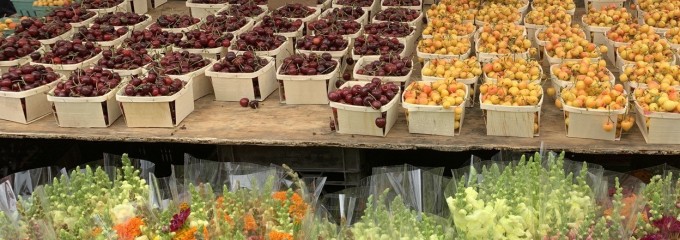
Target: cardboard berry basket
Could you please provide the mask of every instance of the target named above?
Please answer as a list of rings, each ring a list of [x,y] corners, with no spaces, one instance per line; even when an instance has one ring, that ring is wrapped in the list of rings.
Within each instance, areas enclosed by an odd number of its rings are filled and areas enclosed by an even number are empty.
[[[584,20],[586,16],[584,15],[582,18],[583,28],[586,34],[586,36],[590,42],[594,43],[598,45],[602,45],[606,44],[607,38],[605,34],[607,32],[611,29],[611,26],[608,27],[596,26],[587,25]]]
[[[320,4],[318,4],[315,6],[319,9],[323,11],[324,10],[331,8],[332,4],[332,1],[330,0],[324,0],[324,2]]]
[[[91,17],[80,22],[70,23],[69,23],[72,27],[76,28],[81,27],[87,27],[94,22],[94,21],[99,15],[100,14],[95,11],[89,10],[86,11],[94,12],[96,14]]]
[[[401,83],[401,88],[405,87],[405,85],[409,84],[411,76],[415,67],[411,59],[412,64],[411,71],[405,76],[379,76],[361,75],[356,72],[363,67],[371,62],[378,60],[381,57],[377,56],[364,56],[359,59],[354,66],[352,75],[354,79],[362,81],[369,81],[374,78],[380,78],[384,81],[391,82],[397,82]]]
[[[272,57],[276,59],[276,68],[278,68],[282,63],[283,59],[284,59],[289,56],[294,52],[293,45],[293,41],[290,39],[288,39],[277,48],[273,50],[269,51],[252,51],[254,52],[256,56],[265,56]],[[243,51],[234,49],[234,44],[233,44],[229,47],[229,51],[238,53]]]
[[[246,17],[249,19],[254,21],[255,23],[261,21],[263,17],[267,15],[268,11],[268,7],[265,5],[258,5],[260,8],[264,10],[260,15],[253,17]],[[235,6],[233,5],[229,5],[220,9],[219,9],[217,13],[223,15],[229,15],[221,12],[223,12],[228,11],[230,7]]]
[[[146,15],[146,19],[141,22],[138,23],[133,25],[121,26],[114,26],[115,30],[116,29],[123,27],[128,27],[130,32],[131,31],[138,30],[142,30],[146,28],[153,23],[153,18],[148,14],[144,14],[145,17]]]
[[[362,35],[363,35],[363,24],[357,31],[356,33],[350,34],[340,35],[344,38],[350,41],[351,42],[355,41],[353,40]],[[311,35],[320,35],[315,33],[317,32],[314,31],[312,31]]]
[[[131,12],[131,8],[130,3],[129,1],[124,1],[116,6],[114,6],[109,8],[93,9],[88,9],[89,11],[93,11],[101,15],[104,14],[111,12]]]
[[[625,4],[626,0],[584,0],[585,4],[586,15],[590,10],[592,8],[599,10],[605,7],[613,6],[618,7],[624,7],[624,2]]]
[[[618,118],[625,116],[628,111],[628,101],[625,101],[626,105],[623,109],[615,110],[603,110],[582,108],[578,108],[566,105],[563,100],[559,98],[562,103],[564,114],[566,133],[567,137],[607,140],[611,141],[620,140],[622,132],[622,129],[619,125]],[[613,124],[613,128],[609,131],[605,131],[602,126],[608,122]]]
[[[47,97],[48,92],[60,82],[64,80],[64,76],[62,74],[60,78],[48,84],[32,89],[20,92],[0,91],[0,119],[6,120],[19,123],[28,124],[52,113],[51,104],[48,102]]]
[[[617,42],[612,40],[608,38],[606,38],[605,45],[608,49],[608,53],[607,54],[608,59],[615,64],[617,64],[618,56],[618,48],[622,47],[623,46],[628,46],[632,43],[628,42]],[[605,33],[605,37],[608,35],[609,31],[608,31],[606,32]]]
[[[318,19],[322,11],[323,10],[317,7],[309,7],[315,10],[313,13],[306,17],[302,18],[288,18],[291,19],[293,21],[300,19],[303,23],[303,27],[304,25],[306,29],[307,23]]]
[[[188,32],[192,30],[196,29],[203,23],[204,19],[201,19],[201,21],[187,27],[181,28],[161,28],[162,31],[165,31],[173,33],[181,33]],[[152,26],[154,24],[152,23],[145,28],[148,28]]]
[[[212,85],[214,90],[216,101],[238,101],[242,98],[252,99],[261,101],[265,99],[278,88],[276,77],[275,59],[271,57],[261,57],[267,59],[268,63],[262,68],[252,73],[230,73],[216,72],[212,71],[212,66],[214,63],[206,70],[205,75],[211,78]]]
[[[72,28],[62,34],[53,38],[41,40],[37,40],[44,46],[47,46],[48,50],[50,48],[49,46],[55,43],[59,40],[70,40],[75,32],[75,28],[74,27],[70,27]]]
[[[172,47],[173,51],[175,51],[179,52],[186,51],[190,53],[199,54],[204,58],[219,59],[227,53],[227,48],[220,46],[221,47],[211,48],[204,48],[200,49],[196,48],[181,48],[174,46]]]
[[[620,49],[622,48],[617,48],[616,53],[617,51],[616,57],[616,61],[615,65],[617,69],[619,69],[620,72],[623,72],[624,68],[629,65],[633,65],[636,63],[633,61],[629,61],[622,58],[621,59],[620,53]],[[675,65],[676,62],[675,55],[674,53],[671,58],[670,65]]]
[[[409,47],[408,44],[417,44],[415,43],[411,43],[406,40],[406,38],[396,38],[398,39],[400,43],[404,44],[404,49],[398,54],[401,58],[405,58],[411,54],[407,54],[407,48],[415,48],[413,47]],[[381,55],[359,55],[354,53],[354,51],[353,47],[349,49],[351,57],[353,60],[357,61],[362,57],[378,57]],[[352,41],[353,45],[354,41]]]
[[[487,131],[487,135],[494,136],[504,136],[533,138],[535,136],[539,136],[540,130],[541,105],[545,96],[541,96],[538,104],[534,106],[505,106],[488,104],[484,103],[482,95],[480,93],[480,107],[484,113]]]
[[[369,19],[368,15],[369,15],[368,11],[364,11],[364,14],[360,17],[357,19],[354,20],[358,22],[362,25],[363,26],[369,23]],[[320,14],[319,19],[322,19],[328,15],[334,10],[332,9],[338,8],[334,6],[335,7],[327,9]],[[331,0],[326,0],[326,2],[331,2]]]
[[[384,5],[384,0],[381,0],[380,3],[380,10],[383,11],[389,8],[405,8],[410,9],[417,10],[422,12],[423,8],[423,1],[420,1],[420,5],[414,6],[390,6]]]
[[[94,97],[60,97],[54,96],[54,87],[47,96],[47,100],[52,103],[54,114],[57,124],[61,127],[84,128],[104,128],[109,126],[121,116],[121,111],[115,96],[120,87],[126,83],[124,79],[117,87],[112,89],[106,95]]]
[[[676,113],[660,112],[655,112],[645,111],[635,99],[634,104],[633,104],[637,113],[636,115],[636,124],[640,130],[647,144],[680,144],[680,120],[680,114]]]
[[[119,74],[119,76],[124,77],[129,77],[137,75],[142,74],[144,68],[145,69],[148,65],[148,64],[135,69],[111,69],[104,67],[102,68]]]
[[[571,15],[574,16],[576,8],[572,9],[566,10],[566,13]],[[531,4],[531,9],[535,9],[538,8],[534,6],[533,1]],[[548,5],[547,3],[546,5]]]
[[[423,19],[424,13],[419,9],[415,9],[420,11],[420,13],[419,17],[412,21],[408,22],[405,23],[408,23],[410,27],[411,26],[415,28],[415,32],[421,33],[423,29]],[[375,17],[376,16],[373,16],[372,21],[372,23],[376,23],[385,22],[385,21],[376,20]]]
[[[329,104],[333,112],[333,118],[338,133],[343,134],[353,134],[374,136],[378,136],[382,137],[386,136],[397,120],[399,113],[398,105],[401,97],[394,97],[388,104],[384,105],[379,109],[374,109],[371,107],[357,106],[335,102],[330,102]],[[339,88],[350,87],[356,85],[364,85],[370,82],[366,81],[348,81]],[[386,124],[385,128],[380,128],[375,125],[375,119],[382,117],[386,119]],[[396,96],[401,96],[401,89],[397,92]]]
[[[180,91],[170,96],[160,96],[156,97],[126,96],[124,94],[125,89],[121,88],[115,96],[116,100],[120,103],[120,108],[123,113],[127,127],[134,127],[165,128],[170,128],[178,126],[194,109],[193,82],[189,80]]]
[[[132,31],[133,30],[128,29],[128,32],[121,36],[117,38],[110,41],[99,41],[94,43],[98,44],[103,49],[109,49],[114,50],[119,47],[121,46],[125,39],[126,39],[131,35]]]
[[[241,28],[231,32],[226,32],[228,33],[232,33],[236,39],[236,37],[237,37],[244,32],[248,31],[252,29],[255,23],[255,20],[248,18],[246,24],[242,27]]]
[[[526,52],[516,53],[507,54],[491,53],[481,52],[479,49],[480,43],[479,45],[479,40],[476,40],[474,45],[476,49],[476,51],[475,49],[476,55],[480,62],[484,63],[488,63],[491,62],[496,59],[506,56],[511,56],[517,58],[519,58],[528,59],[530,55],[528,49]]]
[[[405,110],[409,132],[409,133],[413,133],[434,135],[453,136],[460,135],[462,127],[466,107],[467,98],[459,105],[446,109],[442,106],[436,106],[422,105],[406,103],[402,92],[402,106]],[[469,86],[464,84],[466,96],[469,96]],[[435,81],[425,81],[430,83]],[[404,92],[409,89],[407,88]]]
[[[471,44],[467,52],[463,54],[459,55],[438,54],[425,53],[420,51],[416,46],[417,55],[419,58],[426,59],[461,59],[461,60],[469,58],[472,53],[472,46]]]
[[[283,36],[287,38],[291,39],[303,36],[304,28],[305,28],[305,24],[302,24],[298,29],[292,32],[275,32],[274,34],[276,35]]]
[[[212,66],[216,61],[215,59],[206,58],[211,62],[203,67],[192,72],[181,75],[167,75],[173,79],[177,78],[185,82],[192,82],[193,100],[196,100],[202,97],[213,93],[213,88],[210,77],[206,76],[206,70]]]
[[[479,76],[476,76],[471,78],[461,79],[457,78],[456,81],[464,84],[467,85],[469,94],[469,99],[466,99],[465,104],[466,107],[473,107],[475,102],[476,102],[476,97],[475,93],[477,90],[479,82]],[[444,77],[424,76],[421,70],[421,79],[424,81],[434,81],[446,79]],[[423,68],[428,67],[430,63],[429,61],[425,62],[425,63]],[[481,70],[481,65],[480,68]]]
[[[208,16],[210,15],[214,15],[221,9],[229,6],[229,3],[227,2],[220,4],[211,4],[195,3],[191,0],[187,0],[189,1],[186,1],[186,7],[191,9],[190,10],[191,16],[196,18],[203,19]]]
[[[560,94],[562,88],[565,88],[574,85],[574,83],[569,81],[565,81],[558,79],[556,75],[553,72],[554,68],[556,68],[560,66],[560,64],[554,64],[549,68],[550,72],[550,76],[553,87],[556,89],[556,92],[559,96],[559,92]],[[615,79],[616,79],[613,73],[608,69],[606,69],[607,72],[610,79],[610,82],[612,86],[615,84]]]
[[[329,104],[328,95],[329,92],[335,90],[335,83],[338,78],[338,73],[342,63],[338,62],[335,68],[329,73],[321,75],[289,75],[279,74],[286,65],[282,65],[277,68],[276,77],[279,83],[279,90],[280,102],[290,105],[301,104]]]
[[[32,61],[30,57],[30,53],[26,55],[26,56],[18,58],[14,60],[2,61],[0,61],[0,73],[5,73],[11,67],[16,66],[23,65]],[[45,52],[45,48],[46,47],[42,46],[40,48],[35,50],[34,52]]]
[[[668,36],[668,32],[667,32],[663,35],[662,35],[668,42],[671,48],[672,49],[673,49],[676,54],[676,58],[677,58],[677,54],[679,50],[680,52],[680,44],[676,44],[671,42],[671,36]]]
[[[546,49],[544,49],[544,55],[550,65],[558,64],[566,62],[579,62],[583,59],[580,58],[568,59],[563,59],[556,56],[552,56],[548,53]],[[599,61],[600,60],[600,56],[594,58],[590,58],[591,62],[595,63]]]
[[[296,52],[305,54],[307,55],[311,53],[314,53],[320,56],[324,53],[329,53],[335,59],[340,61],[344,60],[348,53],[351,45],[353,42],[353,40],[348,40],[348,44],[347,45],[343,50],[337,51],[317,51],[300,49],[296,47]]]
[[[92,65],[96,64],[99,59],[103,57],[101,51],[100,53],[94,56],[89,59],[87,59],[82,62],[74,64],[49,64],[45,63],[33,62],[33,64],[39,65],[43,65],[43,66],[52,68],[53,70],[61,75],[69,76],[73,71],[79,69],[86,68]]]
[[[538,31],[545,29],[549,26],[544,25],[540,25],[528,23],[525,17],[523,20],[524,24],[527,34],[528,37],[532,43],[532,46],[537,48],[539,46],[538,41],[538,39],[534,37]],[[571,22],[569,22],[570,26]]]
[[[360,7],[365,11],[363,12],[368,13],[369,20],[374,14],[375,14],[379,12],[380,10],[380,0],[374,0],[372,5],[368,7]],[[338,4],[338,0],[333,0],[332,5],[333,8],[338,8],[349,7],[353,7],[351,6]]]

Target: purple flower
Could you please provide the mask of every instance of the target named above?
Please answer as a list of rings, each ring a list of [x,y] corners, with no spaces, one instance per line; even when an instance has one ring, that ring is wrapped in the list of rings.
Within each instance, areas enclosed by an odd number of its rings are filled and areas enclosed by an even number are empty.
[[[654,221],[653,225],[659,229],[659,233],[665,235],[675,235],[679,233],[680,233],[680,221],[673,217],[667,216],[663,216],[662,218]]]
[[[661,234],[657,233],[655,234],[647,235],[641,238],[640,240],[663,240],[667,239]]]
[[[191,212],[190,208],[186,208],[188,209],[183,210],[178,214],[173,215],[172,219],[170,223],[170,230],[171,232],[175,232],[179,230],[185,223],[189,216]]]

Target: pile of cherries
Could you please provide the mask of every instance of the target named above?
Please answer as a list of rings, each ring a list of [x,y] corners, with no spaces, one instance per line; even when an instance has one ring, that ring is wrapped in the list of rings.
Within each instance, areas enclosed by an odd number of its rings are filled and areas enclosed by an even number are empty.
[[[171,15],[162,15],[158,17],[156,21],[153,25],[156,25],[162,28],[186,28],[199,23],[201,19],[195,18],[190,17],[192,16],[186,15],[173,14]]]
[[[300,3],[289,3],[273,11],[272,11],[271,15],[275,17],[296,18],[305,18],[315,13],[316,9],[306,6]]]
[[[140,15],[135,13],[129,12],[116,12],[114,13],[109,13],[102,15],[98,16],[94,21],[94,23],[101,24],[106,24],[114,26],[130,26],[135,25],[144,21],[149,17],[145,15]]]
[[[322,17],[323,19],[344,20],[356,20],[360,18],[364,15],[365,11],[360,7],[352,7],[348,6],[346,7],[338,8],[334,8],[326,15]]]
[[[146,49],[139,49],[137,50],[129,48],[119,48],[114,51],[107,49],[102,51],[102,58],[98,61],[98,65],[108,69],[128,70],[137,69],[142,67],[152,61],[152,58],[147,53]]]
[[[310,53],[309,55],[301,54],[295,54],[288,57],[283,60],[283,65],[279,73],[285,75],[322,75],[330,73],[335,70],[338,65],[337,61],[332,59],[332,55],[328,53],[324,53],[320,56],[315,53]]]
[[[179,42],[177,45],[179,48],[188,49],[197,49],[214,48],[223,47],[227,48],[231,45],[231,41],[234,37],[232,33],[222,34],[218,32],[206,31],[196,29],[185,33],[187,39]]]
[[[287,18],[282,17],[278,17],[264,16],[260,23],[252,30],[259,32],[262,30],[267,31],[269,30],[274,33],[285,33],[294,32],[298,30],[303,24],[302,20],[298,19],[295,20]]]
[[[32,19],[24,19],[20,21],[15,30],[15,35],[29,37],[34,38],[40,40],[49,39],[57,37],[69,31],[72,27],[70,24],[59,21],[51,21],[47,23],[37,19]]]
[[[102,51],[100,47],[95,45],[93,42],[84,42],[80,40],[66,41],[68,40],[58,40],[51,49],[51,52],[45,53],[43,56],[40,52],[35,52],[30,55],[31,58],[34,62],[50,64],[73,64],[80,63],[97,55]]]
[[[234,50],[243,51],[270,51],[279,48],[282,44],[286,42],[286,37],[282,36],[275,35],[272,33],[268,33],[264,31],[249,31],[242,34],[240,34],[234,44]]]
[[[248,3],[246,4],[238,5],[234,5],[230,6],[227,10],[219,12],[218,11],[218,15],[228,15],[236,17],[248,17],[253,18],[259,16],[266,11],[258,5],[252,3]]]
[[[116,29],[110,25],[105,25],[93,24],[88,28],[82,27],[77,29],[79,30],[74,34],[73,39],[77,39],[85,41],[98,41],[96,42],[105,41],[110,41],[115,40],[125,35],[128,31],[128,27],[123,27]]]
[[[403,43],[399,42],[398,38],[390,37],[382,37],[378,35],[363,35],[365,36],[360,36],[355,39],[354,44],[353,50],[355,55],[374,55],[395,54],[399,54],[403,51],[405,47]]]
[[[364,65],[361,69],[357,70],[356,74],[362,75],[375,76],[405,76],[411,71],[412,65],[411,60],[407,59],[402,59],[397,55],[381,55],[379,59]]]
[[[332,34],[345,35],[354,34],[358,32],[361,28],[361,24],[356,21],[337,20],[325,19],[321,19],[313,21],[308,24],[309,29],[313,30],[315,35],[325,35]]]
[[[199,30],[209,31],[226,32],[233,32],[238,30],[244,27],[249,21],[245,18],[241,17],[237,17],[225,15],[210,15],[206,17],[206,21],[199,26]]]
[[[28,65],[10,67],[7,72],[3,73],[0,80],[0,91],[7,91],[18,92],[33,89],[56,81],[60,76],[50,68],[45,67],[41,65],[34,65],[26,64]]]
[[[250,4],[257,5],[267,5],[269,1],[265,0],[229,0],[229,4],[240,5]]]
[[[411,34],[415,30],[406,23],[396,22],[381,22],[379,23],[371,23],[364,26],[364,31],[366,34],[386,36],[389,37],[405,37]]]
[[[122,80],[120,76],[116,73],[98,66],[93,66],[95,67],[84,69],[78,69],[73,72],[65,82],[58,83],[54,91],[54,95],[58,97],[96,97],[105,95],[118,86]]]
[[[95,12],[84,9],[78,4],[68,4],[64,6],[57,8],[52,11],[45,17],[47,22],[56,21],[60,21],[66,23],[77,23],[82,22],[91,18],[97,14]]]
[[[41,47],[41,43],[37,40],[33,38],[24,37],[20,36],[9,36],[8,38],[0,37],[0,61],[10,61],[15,60],[19,58],[24,57],[34,52]]]
[[[199,54],[190,53],[186,51],[180,52],[169,52],[164,55],[159,61],[150,63],[149,69],[153,72],[160,75],[181,75],[189,73],[195,71],[204,67],[210,64],[209,60],[204,58]]]
[[[371,7],[373,4],[374,0],[338,0],[337,3],[339,5],[347,6],[366,7]]]
[[[134,30],[129,38],[125,39],[124,42],[127,46],[133,49],[146,49],[151,48],[156,49],[161,48],[172,45],[177,45],[182,41],[183,35],[182,33],[173,33],[164,31],[158,26],[152,26],[147,29],[141,30]]]
[[[97,9],[110,8],[115,7],[123,3],[123,0],[85,0],[83,1],[82,2],[82,6],[87,9]]]
[[[224,59],[216,63],[212,66],[212,71],[216,72],[231,73],[250,73],[255,72],[261,69],[267,65],[270,61],[255,55],[253,52],[247,51],[238,55],[233,52],[228,52]]]
[[[299,49],[313,51],[341,51],[347,48],[348,44],[348,40],[339,35],[333,34],[328,35],[312,36],[307,35],[297,39],[296,42],[296,49]]]
[[[407,22],[411,22],[415,20],[420,16],[421,12],[413,9],[401,8],[387,8],[376,15],[375,19],[381,21]]]
[[[420,6],[421,4],[420,0],[384,0],[383,3],[384,6]]]
[[[358,84],[351,87],[346,87],[333,91],[328,94],[328,99],[333,102],[358,106],[370,107],[376,110],[380,110],[382,106],[387,105],[390,101],[396,97],[399,91],[399,87],[392,82],[384,83],[383,84],[379,78],[373,78],[370,83],[368,83],[362,86]],[[380,128],[385,128],[386,124],[386,114],[384,111],[381,117],[376,118],[375,125]],[[331,129],[335,130],[335,122],[331,120]]]
[[[136,76],[132,78],[124,88],[124,95],[127,96],[153,97],[158,96],[170,96],[176,93],[181,90],[184,86],[184,82],[179,79],[174,79],[168,76],[160,76],[155,73],[149,73],[144,77],[140,77]]]

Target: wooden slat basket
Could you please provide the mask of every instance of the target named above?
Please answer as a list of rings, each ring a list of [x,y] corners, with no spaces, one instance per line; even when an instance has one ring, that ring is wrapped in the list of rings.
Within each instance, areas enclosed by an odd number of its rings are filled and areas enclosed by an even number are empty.
[[[148,97],[124,96],[125,89],[121,88],[115,96],[116,100],[120,103],[120,108],[125,116],[125,120],[128,127],[158,127],[165,128],[178,126],[194,109],[193,82],[189,80],[180,91],[170,96]]]
[[[338,133],[345,134],[352,134],[376,136],[386,136],[395,123],[399,115],[398,102],[399,104],[400,98],[395,96],[388,104],[382,106],[379,110],[373,109],[370,107],[356,106],[334,102],[330,102],[330,106],[332,109],[336,127]],[[364,85],[370,82],[365,81],[349,81],[342,85],[341,88],[348,87],[355,85]],[[385,128],[380,128],[375,125],[375,118],[386,117],[386,124]],[[397,96],[401,96],[401,90],[395,95]]]
[[[212,71],[212,64],[205,72],[206,76],[211,77],[211,81],[213,86],[216,101],[239,101],[241,98],[245,98],[257,100],[264,100],[278,88],[275,71],[276,71],[274,58],[268,57],[262,57],[268,59],[268,64],[258,71],[251,73],[225,73]]]
[[[405,109],[406,113],[408,128],[410,133],[414,133],[434,135],[453,136],[460,135],[463,124],[467,99],[457,106],[452,106],[448,109],[445,109],[441,106],[432,106],[411,104],[404,102],[403,93],[402,94],[402,107]],[[465,85],[466,96],[469,96],[469,86]],[[425,81],[429,83],[434,81]]]

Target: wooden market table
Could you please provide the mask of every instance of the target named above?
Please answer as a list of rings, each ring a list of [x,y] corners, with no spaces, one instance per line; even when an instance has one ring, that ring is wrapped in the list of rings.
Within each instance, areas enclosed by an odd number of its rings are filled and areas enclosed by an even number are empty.
[[[402,112],[395,125],[386,137],[346,135],[331,132],[329,127],[330,107],[326,105],[306,105],[290,106],[278,104],[278,93],[274,92],[257,110],[241,107],[235,102],[215,102],[212,94],[196,101],[196,110],[176,128],[127,128],[123,116],[108,128],[60,128],[56,124],[53,116],[47,116],[33,123],[26,125],[0,120],[0,138],[63,139],[92,141],[203,144],[222,145],[244,145],[306,147],[326,147],[397,150],[429,149],[433,150],[455,152],[474,150],[499,150],[534,151],[539,149],[542,141],[548,149],[587,154],[634,154],[665,155],[680,154],[680,147],[676,145],[646,144],[637,126],[633,127],[630,132],[624,134],[620,141],[608,141],[572,138],[566,137],[562,113],[554,105],[551,96],[544,101],[539,137],[525,138],[487,136],[483,117],[478,105],[467,109],[461,135],[452,137],[412,134],[408,133],[405,116]]]

